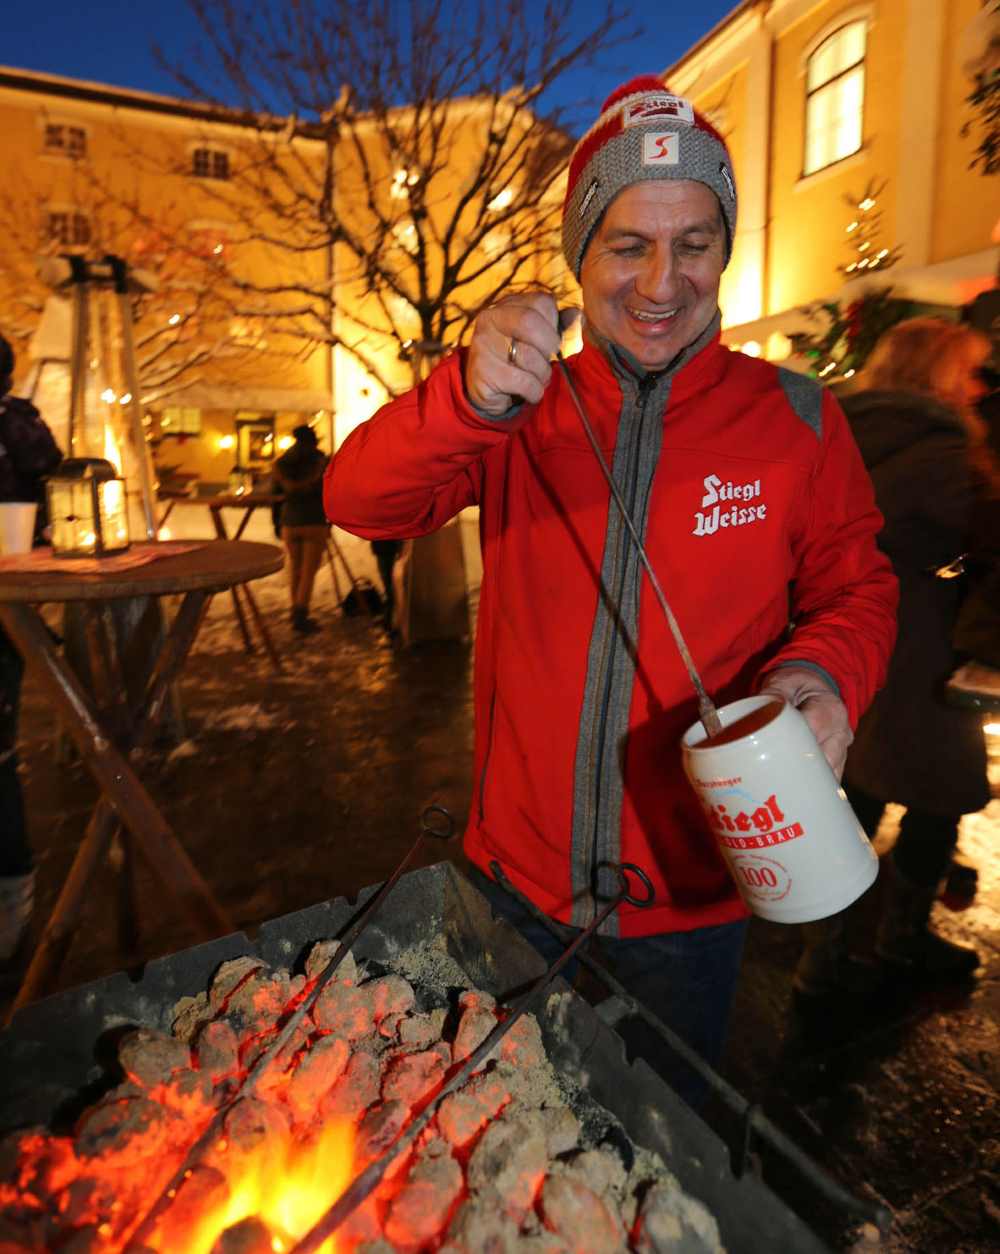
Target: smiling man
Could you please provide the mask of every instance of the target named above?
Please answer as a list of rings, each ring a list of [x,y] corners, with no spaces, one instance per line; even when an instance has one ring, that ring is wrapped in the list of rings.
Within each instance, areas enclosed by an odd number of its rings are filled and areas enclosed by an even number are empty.
[[[418,389],[395,400],[352,434],[327,471],[325,502],[330,519],[362,536],[412,537],[433,531],[466,506],[479,505],[484,567],[477,636],[475,777],[465,847],[484,891],[551,960],[562,946],[485,878],[493,861],[541,911],[572,928],[585,927],[618,884],[610,868],[624,860],[641,866],[656,890],[649,909],[623,905],[603,927],[601,950],[628,989],[712,1062],[718,1059],[740,959],[746,912],[680,764],[679,739],[698,714],[688,675],[582,427],[564,378],[550,366],[560,344],[560,318],[552,295],[537,291],[510,296],[479,315],[468,350],[454,354]],[[568,366],[608,463],[709,690],[721,704],[763,687],[800,706],[833,768],[840,771],[855,722],[881,683],[894,636],[895,580],[874,542],[881,522],[862,463],[835,400],[809,379],[727,350],[719,342],[718,284],[736,238],[736,192],[729,154],[716,130],[654,78],[640,78],[616,90],[572,155],[564,210],[563,252],[583,291],[584,347]],[[629,1024],[624,1034],[686,1094],[698,1087],[641,1025]]]

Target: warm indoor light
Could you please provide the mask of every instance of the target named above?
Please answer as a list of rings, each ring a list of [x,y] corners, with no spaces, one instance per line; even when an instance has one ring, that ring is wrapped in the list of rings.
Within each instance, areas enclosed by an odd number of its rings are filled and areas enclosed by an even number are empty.
[[[291,447],[294,442],[294,440],[292,436],[286,434],[278,439],[277,444],[278,451],[284,451]]]
[[[740,351],[745,355],[756,358],[759,358],[761,354],[761,347],[760,343],[754,340],[749,340],[744,342]]]
[[[235,435],[229,434],[218,436],[217,446],[220,451],[227,450],[234,448],[236,443]]]
[[[115,402],[116,398],[116,394],[110,387],[101,392],[101,399],[110,404]]]

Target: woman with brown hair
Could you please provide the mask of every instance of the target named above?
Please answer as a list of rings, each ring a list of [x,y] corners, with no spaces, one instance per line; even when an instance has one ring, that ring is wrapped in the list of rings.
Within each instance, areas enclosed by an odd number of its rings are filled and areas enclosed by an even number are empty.
[[[954,979],[967,977],[980,963],[974,950],[951,943],[929,930],[930,911],[955,849],[961,815],[981,809],[990,800],[980,715],[946,704],[944,686],[957,664],[952,639],[964,582],[950,575],[971,541],[976,507],[995,485],[996,474],[975,405],[985,390],[979,373],[990,352],[989,340],[971,328],[930,317],[900,322],[879,340],[863,374],[863,389],[843,398],[843,406],[873,482],[885,525],[878,544],[891,560],[900,584],[899,634],[886,683],[859,724],[843,778],[848,796],[867,834],[874,837],[887,802],[906,806],[896,844],[885,863],[887,893],[876,939],[876,952],[883,961],[921,976]],[[806,949],[796,973],[796,989],[814,995],[835,991],[845,975],[844,918],[840,916],[806,928]]]

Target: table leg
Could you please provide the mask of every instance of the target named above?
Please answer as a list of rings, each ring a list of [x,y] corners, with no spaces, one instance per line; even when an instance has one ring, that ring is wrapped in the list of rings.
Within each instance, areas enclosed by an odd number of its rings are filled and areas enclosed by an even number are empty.
[[[118,817],[110,804],[102,798],[93,814],[52,913],[47,922],[8,1017],[7,1023],[21,1007],[37,999],[45,990],[61,966],[77,928],[92,878],[105,859],[113,836],[119,825]]]
[[[260,612],[255,599],[249,585],[241,585],[242,589],[256,626],[275,671],[282,673],[283,667],[264,619]]]
[[[143,855],[201,929],[214,936],[234,930],[232,924],[122,753],[116,747],[95,715],[86,693],[73,673],[62,662],[36,610],[26,604],[0,605],[0,619],[24,655],[38,664],[38,676],[67,716],[67,728],[107,799],[134,836]],[[207,593],[189,593],[162,649],[144,706],[146,712],[136,744],[144,743],[153,732],[171,681],[186,658],[202,615]]]
[[[253,654],[256,650],[251,638],[247,621],[239,596],[240,591],[246,591],[245,585],[234,585],[230,590],[231,595],[241,634],[243,639],[245,650],[248,654]]]

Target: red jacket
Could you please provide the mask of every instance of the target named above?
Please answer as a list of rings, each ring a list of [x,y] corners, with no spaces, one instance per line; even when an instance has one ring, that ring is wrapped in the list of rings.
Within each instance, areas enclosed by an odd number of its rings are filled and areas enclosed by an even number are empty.
[[[656,903],[644,912],[626,906],[610,919],[609,934],[640,936],[728,922],[746,914],[682,770],[678,740],[698,716],[690,682],[558,370],[538,406],[525,406],[508,421],[492,421],[473,410],[463,391],[461,352],[450,357],[417,389],[391,402],[347,439],[326,473],[325,503],[329,519],[363,537],[413,537],[434,531],[464,507],[479,504],[484,569],[477,631],[475,789],[464,847],[482,869],[497,858],[514,884],[551,916],[582,926],[591,921],[599,866],[624,860],[641,865],[655,884]],[[569,362],[573,378],[708,691],[720,704],[746,695],[776,660],[806,660],[833,677],[854,723],[882,680],[894,637],[895,579],[874,541],[881,524],[867,475],[836,400],[809,379],[724,349],[716,335],[672,371],[639,379],[618,359],[589,344]]]

